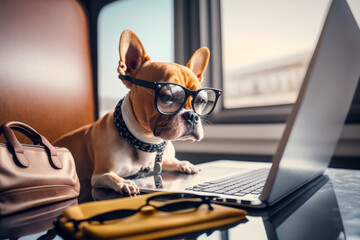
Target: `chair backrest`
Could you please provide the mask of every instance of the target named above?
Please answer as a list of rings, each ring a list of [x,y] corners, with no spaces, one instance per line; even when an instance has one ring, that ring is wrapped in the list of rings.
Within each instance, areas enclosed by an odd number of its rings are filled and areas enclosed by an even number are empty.
[[[86,124],[93,122],[95,118],[93,88],[88,28],[87,20],[82,6],[75,0],[50,1],[46,0],[0,0],[0,125],[9,120],[21,121],[32,126],[52,142],[65,133]]]

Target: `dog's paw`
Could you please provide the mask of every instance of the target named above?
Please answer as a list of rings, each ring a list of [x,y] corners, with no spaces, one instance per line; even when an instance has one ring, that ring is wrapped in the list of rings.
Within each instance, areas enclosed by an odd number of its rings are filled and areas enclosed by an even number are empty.
[[[112,189],[117,192],[125,194],[134,195],[135,195],[140,193],[140,189],[138,187],[133,181],[124,179],[120,177],[115,173],[111,171],[112,172],[95,174],[92,177],[91,181],[92,187],[99,188],[108,188]]]
[[[176,171],[190,174],[194,174],[199,173],[200,170],[194,165],[192,164],[188,161],[180,161],[176,159],[170,159],[172,160],[167,159],[163,160],[162,164],[163,170],[170,171]]]
[[[194,165],[192,164],[188,161],[179,161],[178,166],[178,171],[190,174],[194,174],[199,173],[199,169]]]
[[[119,192],[124,194],[135,195],[140,194],[140,190],[136,184],[133,181],[129,180],[125,180],[125,179],[121,181],[116,185],[118,185],[118,189],[115,189]]]

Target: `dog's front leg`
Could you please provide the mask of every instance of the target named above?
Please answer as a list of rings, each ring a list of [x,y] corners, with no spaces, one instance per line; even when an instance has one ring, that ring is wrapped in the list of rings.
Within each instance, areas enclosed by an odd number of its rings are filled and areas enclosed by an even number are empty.
[[[167,171],[177,171],[186,173],[191,174],[199,173],[199,169],[194,165],[188,161],[181,161],[175,158],[175,150],[173,145],[171,141],[168,141],[167,145],[164,151],[162,162],[162,168]]]
[[[140,192],[139,188],[137,186],[133,181],[124,179],[120,177],[115,173],[114,172],[111,172],[107,173],[102,173],[94,174],[91,179],[91,183],[93,187],[104,188],[109,188],[121,193],[127,193],[131,195],[139,194]]]

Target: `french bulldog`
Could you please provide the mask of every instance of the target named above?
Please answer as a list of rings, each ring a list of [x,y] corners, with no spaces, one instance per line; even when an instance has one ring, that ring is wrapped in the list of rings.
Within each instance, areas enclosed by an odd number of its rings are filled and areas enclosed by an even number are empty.
[[[91,180],[92,187],[109,188],[121,193],[130,194],[139,194],[139,188],[130,178],[140,173],[154,172],[159,173],[163,169],[169,171],[177,171],[192,174],[198,173],[199,169],[188,161],[181,161],[175,158],[175,151],[172,141],[179,140],[185,140],[200,141],[204,134],[200,116],[211,112],[221,92],[220,90],[208,89],[200,90],[204,72],[208,64],[210,53],[207,48],[200,48],[193,55],[186,66],[173,63],[152,62],[147,54],[139,38],[131,30],[126,30],[120,35],[119,50],[120,59],[118,69],[119,77],[123,83],[130,91],[119,103],[115,111],[110,112],[95,122],[75,130],[61,137],[53,144],[69,148],[74,157],[78,175],[80,181]]]

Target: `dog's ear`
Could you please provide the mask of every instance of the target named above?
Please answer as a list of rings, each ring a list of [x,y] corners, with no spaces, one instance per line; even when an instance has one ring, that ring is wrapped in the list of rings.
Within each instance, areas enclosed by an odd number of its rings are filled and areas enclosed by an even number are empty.
[[[141,65],[145,62],[150,60],[150,57],[146,53],[144,48],[140,40],[135,33],[130,30],[124,30],[121,35],[119,45],[119,51],[120,59],[118,69],[118,73],[121,75],[134,75]],[[127,81],[122,81],[129,89],[132,84]]]
[[[199,49],[194,53],[189,61],[186,66],[190,69],[191,69],[198,79],[200,83],[203,79],[203,74],[207,67],[210,55],[210,52],[208,48],[207,47],[203,47]]]

